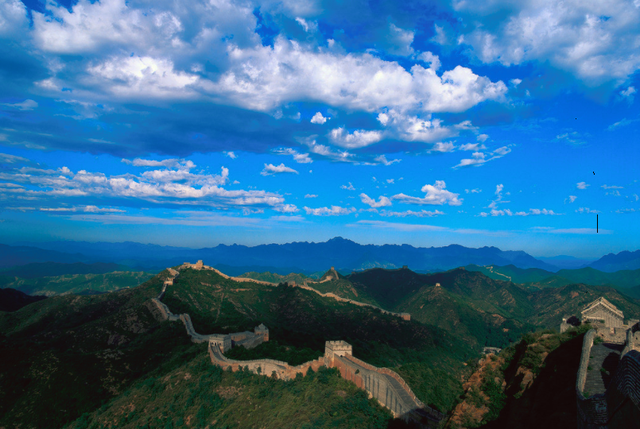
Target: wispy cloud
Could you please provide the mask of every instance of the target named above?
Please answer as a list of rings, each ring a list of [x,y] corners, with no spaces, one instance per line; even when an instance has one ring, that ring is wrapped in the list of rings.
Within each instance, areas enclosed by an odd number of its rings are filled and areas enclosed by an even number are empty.
[[[596,214],[601,212],[597,210],[593,210],[586,207],[581,207],[575,210],[576,213]]]
[[[349,183],[348,181],[348,185],[341,185],[340,188],[346,190],[351,190],[351,191],[355,190],[355,188],[350,181]]]
[[[356,211],[356,209],[352,207],[348,208],[344,208],[339,206],[331,206],[330,208],[326,207],[314,208],[310,208],[305,206],[304,209],[307,215],[322,216],[334,216],[345,215],[350,214]]]
[[[413,211],[409,210],[401,212],[397,212],[384,210],[380,212],[380,216],[391,217],[421,217],[419,218],[428,217],[432,217],[440,215],[444,215],[444,212],[438,210],[432,211],[420,210],[422,211]]]
[[[620,128],[628,126],[634,123],[639,121],[639,119],[631,119],[623,118],[623,119],[619,121],[614,123],[607,128],[608,131],[613,131]]]
[[[0,106],[2,106],[6,109],[13,109],[23,111],[30,111],[36,109],[39,105],[35,100],[27,99],[23,101],[18,103],[0,103]]]
[[[222,208],[281,207],[285,199],[279,194],[256,190],[228,190],[224,187],[229,181],[229,170],[222,166],[218,175],[194,173],[195,164],[189,160],[168,159],[160,160],[137,159],[123,161],[133,166],[146,168],[143,172],[138,174],[108,175],[104,173],[81,170],[74,172],[66,166],[55,169],[43,169],[22,158],[9,156],[0,158],[7,167],[0,171],[0,179],[9,185],[0,186],[0,195],[4,200],[6,205],[17,205],[10,202],[29,200],[39,202],[41,207],[48,207],[47,201],[54,199],[69,199],[76,202],[79,197],[85,200],[109,198],[117,200],[119,205],[136,207],[142,204],[173,205],[203,205]],[[84,207],[98,206],[95,204],[83,204]],[[76,204],[71,204],[67,207],[81,207]]]
[[[503,146],[491,152],[489,156],[483,152],[478,151],[473,153],[471,158],[466,159],[462,159],[459,164],[458,164],[453,167],[454,169],[462,167],[479,166],[484,164],[492,160],[500,158],[511,152],[510,146]],[[477,145],[475,144],[471,145],[464,145],[470,148]]]
[[[275,154],[282,155],[289,155],[293,156],[294,161],[298,163],[304,164],[313,162],[308,153],[298,153],[295,149],[289,148],[280,148],[273,151]]]
[[[577,196],[570,195],[569,197],[564,200],[565,205],[566,204],[568,200],[569,203],[573,203],[577,198]]]
[[[558,213],[554,213],[553,210],[548,210],[544,208],[542,209],[531,209],[530,208],[528,212],[521,211],[514,214],[517,216],[528,216],[547,215],[559,215]]]
[[[289,173],[298,174],[298,172],[292,168],[286,167],[282,162],[280,165],[276,166],[272,164],[264,164],[264,168],[260,174],[266,176],[284,173]]]

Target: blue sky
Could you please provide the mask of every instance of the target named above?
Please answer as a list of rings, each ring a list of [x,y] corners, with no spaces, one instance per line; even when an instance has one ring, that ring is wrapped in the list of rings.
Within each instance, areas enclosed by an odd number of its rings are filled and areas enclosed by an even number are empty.
[[[496,246],[506,250],[524,250],[536,256],[568,255],[590,257],[637,248],[640,241],[639,127],[640,9],[639,1],[403,2],[131,0],[73,1],[6,0],[0,4],[0,241],[7,244],[56,240],[127,241],[196,247],[235,243],[251,245],[273,242],[322,241],[338,235],[362,243],[405,243],[425,247],[458,244],[473,247]]]

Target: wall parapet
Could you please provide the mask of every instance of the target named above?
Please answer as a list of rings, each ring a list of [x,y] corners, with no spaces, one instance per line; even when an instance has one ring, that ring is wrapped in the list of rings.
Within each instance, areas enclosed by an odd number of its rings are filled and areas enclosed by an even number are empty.
[[[622,357],[615,375],[606,393],[609,416],[609,428],[625,428],[630,427],[629,422],[640,422],[640,353],[636,350],[630,350],[627,354]]]
[[[338,301],[343,302],[354,304],[354,305],[367,307],[379,310],[384,314],[388,314],[394,316],[399,317],[405,320],[409,321],[411,317],[409,313],[398,313],[389,311],[372,304],[360,302],[339,296],[331,292],[323,293],[309,286],[305,283],[304,285],[298,285],[294,286],[297,287],[314,292],[319,295],[323,297],[327,297],[335,299]],[[315,282],[318,283],[323,283],[321,282]]]
[[[387,368],[379,368],[365,362],[351,355],[347,355],[345,358],[352,361],[357,364],[364,367],[369,370],[381,373],[392,377],[398,382],[415,403],[417,407],[438,420],[442,420],[445,416],[443,414],[424,404],[414,393],[402,377],[394,371]]]
[[[587,372],[589,361],[590,352],[593,345],[594,340],[596,336],[596,330],[591,328],[584,336],[582,349],[581,358],[578,371],[576,383],[576,390],[583,398],[582,393],[586,382]]]
[[[583,394],[586,381],[590,355],[594,340],[597,334],[596,329],[591,329],[586,333],[584,337],[581,358],[576,381],[577,419],[577,425],[578,429],[606,429],[608,417],[607,404],[606,398],[604,394],[597,394],[587,397]]]

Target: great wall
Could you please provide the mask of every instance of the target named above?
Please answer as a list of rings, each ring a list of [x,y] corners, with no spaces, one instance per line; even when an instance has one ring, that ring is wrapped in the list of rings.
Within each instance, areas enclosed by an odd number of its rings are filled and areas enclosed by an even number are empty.
[[[375,309],[383,313],[401,318],[408,321],[411,317],[409,313],[397,313],[386,310],[372,304],[357,301],[339,296],[333,293],[323,293],[309,286],[308,283],[319,284],[332,281],[335,277],[336,281],[339,277],[337,272],[334,267],[331,267],[329,272],[333,273],[326,276],[324,280],[317,282],[306,280],[304,284],[300,285],[294,282],[289,285],[311,291],[323,297],[333,298],[338,301],[371,308]],[[274,287],[278,285],[277,283],[268,282],[244,277],[232,277],[227,275],[212,267],[202,264],[202,260],[195,264],[185,263],[180,267],[190,267],[196,269],[213,271],[224,278],[239,282],[249,282]]]
[[[577,407],[578,429],[618,429],[640,427],[640,325],[637,320],[629,320],[625,325],[623,313],[607,300],[601,297],[586,306],[581,313],[581,321],[577,316],[565,317],[559,330],[563,332],[571,327],[587,322],[594,326],[584,336],[581,356],[575,385]]]
[[[251,372],[284,380],[290,380],[300,374],[304,377],[310,369],[317,371],[320,367],[337,368],[343,378],[352,382],[366,391],[383,406],[390,410],[393,415],[429,428],[438,427],[445,416],[436,410],[424,404],[418,399],[404,380],[395,372],[389,369],[376,367],[354,357],[352,353],[352,346],[344,341],[326,341],[324,356],[297,366],[291,366],[286,362],[268,359],[240,361],[227,358],[224,353],[234,346],[241,346],[249,349],[269,340],[269,330],[262,324],[255,328],[253,333],[248,331],[236,333],[203,335],[196,332],[188,314],[174,315],[162,301],[168,286],[172,286],[183,269],[210,270],[227,279],[242,282],[250,282],[270,286],[278,286],[273,283],[245,278],[230,277],[211,267],[205,266],[200,260],[196,264],[185,263],[176,270],[168,268],[169,276],[164,281],[162,290],[157,298],[152,299],[159,312],[162,320],[181,321],[192,341],[198,343],[208,342],[208,352],[212,363],[226,370],[237,371],[242,368]],[[337,296],[331,293],[324,294],[305,284],[298,287],[315,292],[324,297],[328,297],[356,305],[372,307],[389,314],[401,317],[406,320],[410,319],[409,313],[392,313],[370,304],[355,301]]]

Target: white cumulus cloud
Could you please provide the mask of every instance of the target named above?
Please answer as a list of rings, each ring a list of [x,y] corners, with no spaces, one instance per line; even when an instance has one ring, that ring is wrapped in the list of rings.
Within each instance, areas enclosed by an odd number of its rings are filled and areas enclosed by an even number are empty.
[[[360,196],[361,200],[363,203],[368,205],[373,208],[378,208],[382,207],[391,206],[392,204],[389,198],[382,196],[379,197],[379,201],[375,201],[377,200],[371,198],[364,193],[362,193],[358,196]]]
[[[357,130],[352,133],[350,133],[341,127],[336,129],[331,130],[328,136],[334,145],[349,149],[362,148],[378,142],[383,138],[382,132],[378,131]]]
[[[329,118],[324,117],[321,112],[320,112],[315,113],[315,114],[310,121],[311,123],[318,124],[324,124]]]
[[[462,205],[462,201],[458,197],[459,195],[446,190],[446,186],[445,181],[437,180],[434,185],[427,184],[420,189],[426,194],[424,198],[409,196],[402,193],[393,196],[392,199],[397,200],[401,203],[423,205],[439,205],[448,204],[454,206]]]

